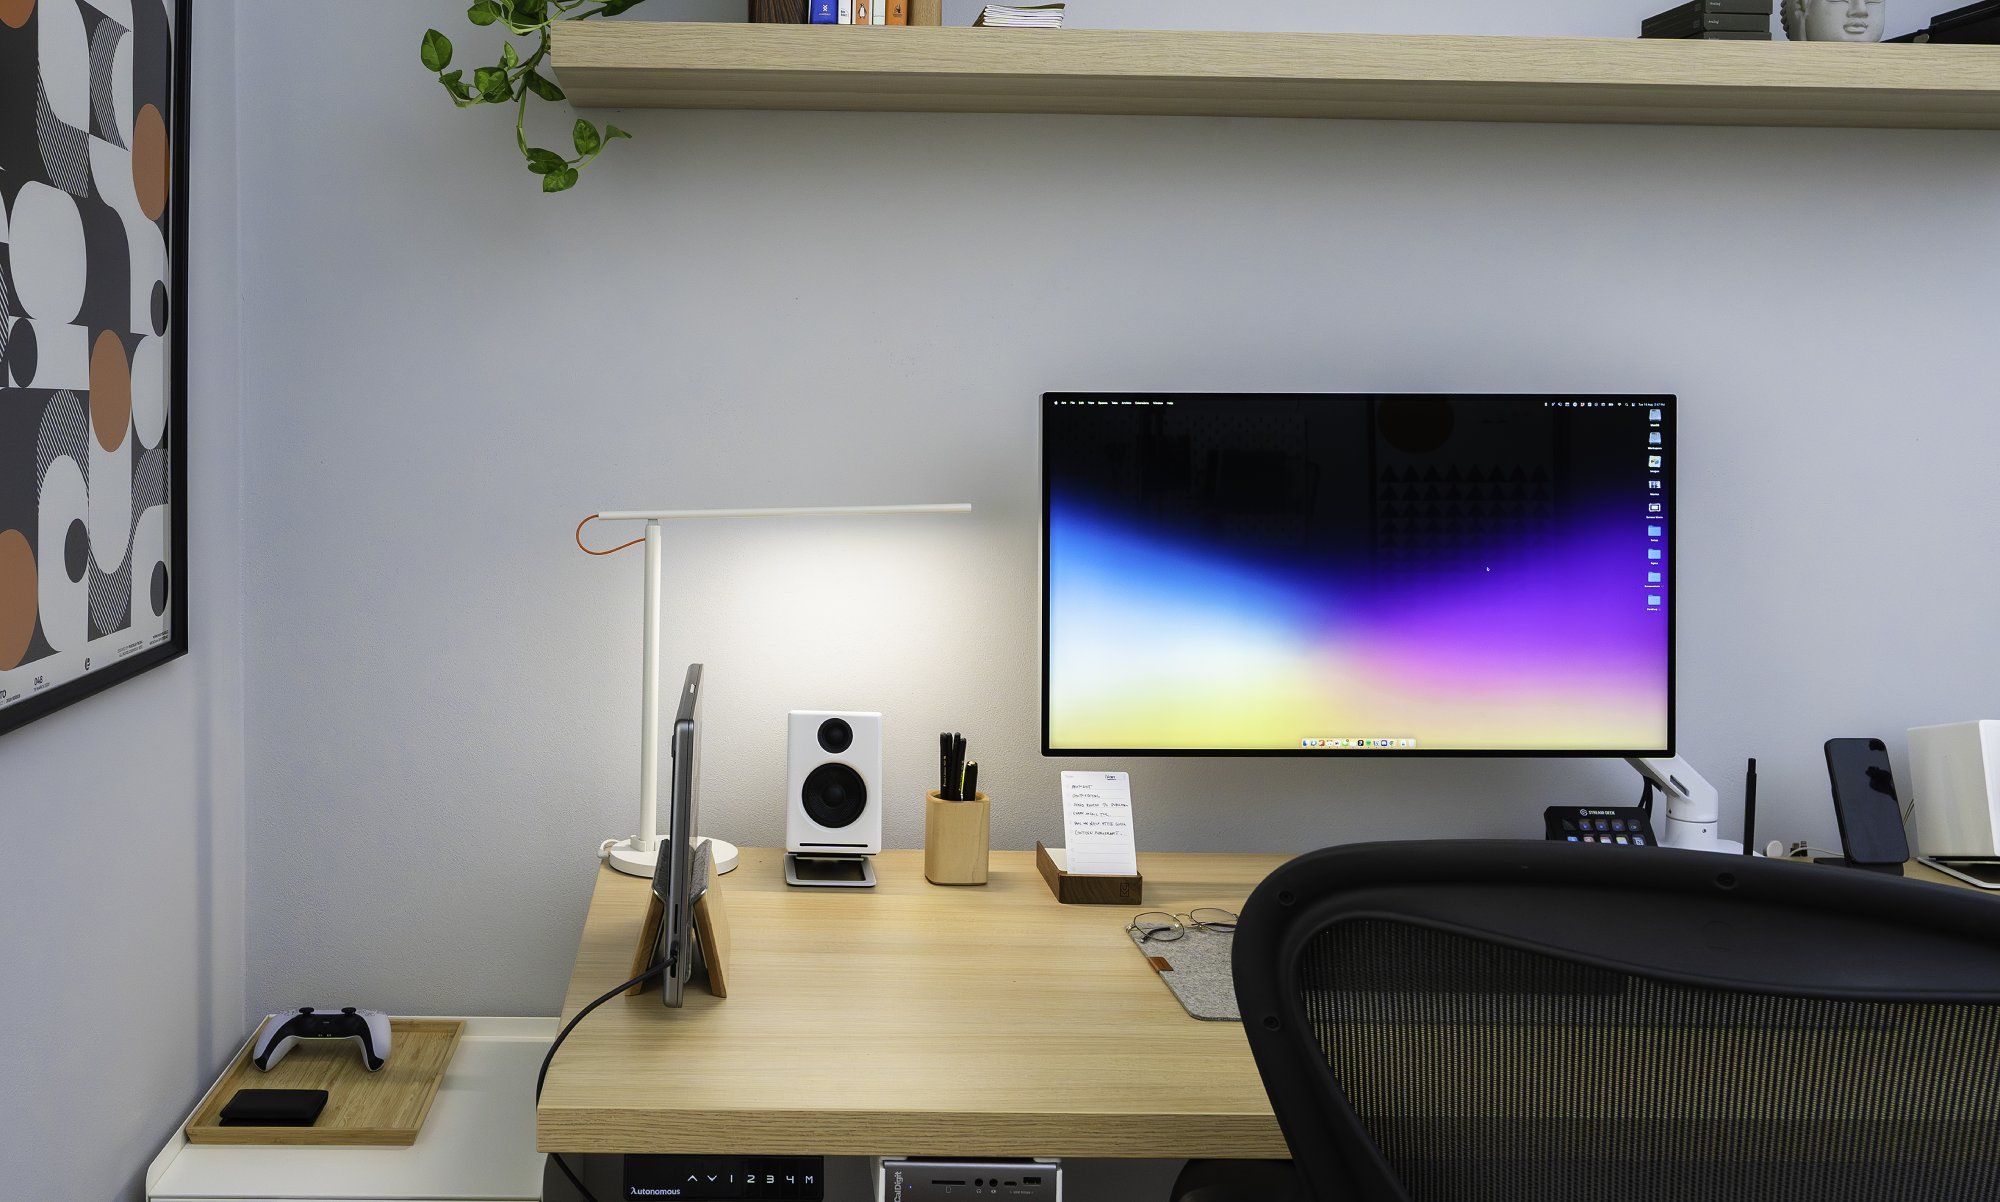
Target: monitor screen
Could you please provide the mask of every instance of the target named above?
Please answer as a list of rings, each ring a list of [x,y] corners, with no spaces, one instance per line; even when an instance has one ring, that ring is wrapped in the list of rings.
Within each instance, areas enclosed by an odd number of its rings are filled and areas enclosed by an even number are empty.
[[[1043,399],[1043,747],[1045,754],[1534,755],[1661,756],[1673,751],[1674,400],[1671,396],[1051,394]]]

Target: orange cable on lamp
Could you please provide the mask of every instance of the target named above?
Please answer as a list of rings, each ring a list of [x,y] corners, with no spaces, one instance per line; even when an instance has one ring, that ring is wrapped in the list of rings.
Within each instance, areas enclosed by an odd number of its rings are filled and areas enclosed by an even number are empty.
[[[646,540],[643,536],[607,550],[594,550],[583,543],[581,536],[583,528],[590,522],[599,519],[600,515],[593,514],[587,516],[579,522],[575,534],[575,540],[580,550],[591,556],[608,556],[642,543]]]

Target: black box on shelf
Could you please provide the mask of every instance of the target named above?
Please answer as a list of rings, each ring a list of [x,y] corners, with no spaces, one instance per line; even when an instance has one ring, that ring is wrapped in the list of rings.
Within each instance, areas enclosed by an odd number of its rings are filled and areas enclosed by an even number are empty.
[[[1774,14],[1771,0],[1690,0],[1670,10],[1647,18],[1642,22],[1641,37],[1681,39],[1715,34],[1750,35],[1769,39]]]

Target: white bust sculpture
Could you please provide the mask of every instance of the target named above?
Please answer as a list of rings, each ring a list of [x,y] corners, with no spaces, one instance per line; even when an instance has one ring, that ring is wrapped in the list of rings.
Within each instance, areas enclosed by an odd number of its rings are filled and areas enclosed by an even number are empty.
[[[1779,7],[1782,25],[1788,39],[1794,41],[1805,41],[1804,26],[1804,12],[1810,0],[1779,0]]]
[[[1881,42],[1885,31],[1885,0],[1801,0],[1802,13],[1799,22],[1804,40],[1820,42]],[[1784,0],[1788,8],[1793,0]]]

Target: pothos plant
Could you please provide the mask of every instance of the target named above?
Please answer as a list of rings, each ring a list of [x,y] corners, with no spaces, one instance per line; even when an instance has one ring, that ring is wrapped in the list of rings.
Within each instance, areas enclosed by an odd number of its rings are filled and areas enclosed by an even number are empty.
[[[530,96],[551,102],[565,101],[565,92],[542,70],[551,52],[551,30],[557,22],[615,16],[637,6],[645,0],[475,0],[466,16],[475,27],[503,26],[511,36],[531,39],[532,51],[524,58],[511,37],[503,43],[496,65],[475,67],[469,84],[462,69],[453,68],[454,47],[448,36],[433,28],[423,35],[420,53],[423,66],[435,74],[457,108],[511,104],[516,107],[516,142],[530,172],[540,177],[544,193],[565,192],[577,183],[581,170],[597,158],[611,141],[632,136],[609,122],[601,130],[593,122],[579,118],[572,128],[573,156],[529,144],[526,128]]]

